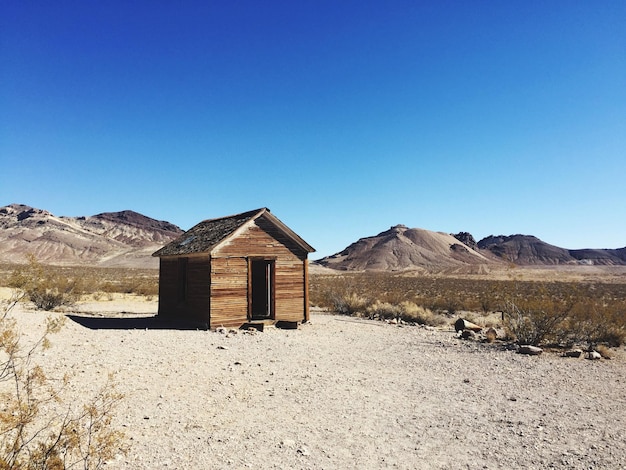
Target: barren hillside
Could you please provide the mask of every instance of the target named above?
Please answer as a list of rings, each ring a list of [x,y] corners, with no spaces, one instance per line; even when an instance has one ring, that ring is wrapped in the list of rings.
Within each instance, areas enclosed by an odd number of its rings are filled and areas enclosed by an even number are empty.
[[[504,261],[512,262],[518,265],[565,265],[570,264],[593,265],[626,265],[626,248],[618,249],[591,249],[569,250],[546,243],[534,236],[517,234],[508,236],[489,236],[479,241],[477,245],[480,250],[491,253]]]
[[[0,209],[0,262],[24,262],[27,254],[32,253],[41,261],[47,263],[70,265],[75,264],[88,264],[111,267],[116,266],[146,268],[157,268],[158,260],[151,257],[153,252],[181,234],[182,230],[171,223],[155,220],[132,211],[105,213],[87,217],[58,217],[45,210],[19,204],[11,204]]]
[[[493,263],[488,258],[461,242],[451,235],[440,232],[434,232],[417,228],[410,229],[403,225],[397,225],[372,237],[362,238],[337,254],[321,259],[318,264],[331,268],[343,270],[377,270],[396,271],[416,268],[437,269],[468,265],[477,265]]]

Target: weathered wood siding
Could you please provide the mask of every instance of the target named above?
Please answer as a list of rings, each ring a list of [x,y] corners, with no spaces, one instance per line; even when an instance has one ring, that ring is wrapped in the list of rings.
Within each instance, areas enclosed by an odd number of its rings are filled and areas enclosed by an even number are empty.
[[[220,326],[229,327],[237,327],[247,322],[248,308],[247,292],[248,288],[248,264],[246,259],[242,257],[217,258],[213,257],[211,261],[211,318],[210,327],[214,329]]]
[[[159,316],[170,319],[188,321],[208,325],[209,321],[210,301],[209,297],[210,289],[210,263],[208,255],[200,257],[188,257],[185,266],[185,273],[181,271],[179,258],[161,258],[160,265],[159,288]]]
[[[271,224],[260,218],[253,223],[247,226],[232,237],[231,241],[221,246],[212,253],[211,268],[211,329],[220,326],[236,326],[245,323],[248,319],[248,259],[255,258],[275,259],[275,302],[274,320],[301,321],[308,319],[308,310],[306,290],[307,274],[305,265],[307,254],[293,243]]]

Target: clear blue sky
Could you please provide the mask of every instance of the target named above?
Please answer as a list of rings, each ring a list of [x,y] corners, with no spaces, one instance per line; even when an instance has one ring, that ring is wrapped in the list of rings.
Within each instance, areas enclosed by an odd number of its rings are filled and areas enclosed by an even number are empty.
[[[15,202],[46,209],[57,215],[77,216],[129,209],[188,228],[199,221],[265,206],[317,249],[313,259],[336,252],[361,237],[376,234],[396,224],[447,232],[470,231],[477,240],[491,234],[531,234],[563,248],[616,248],[626,246],[626,1],[613,1],[267,1],[77,1],[33,2],[2,0],[0,10],[0,206]]]

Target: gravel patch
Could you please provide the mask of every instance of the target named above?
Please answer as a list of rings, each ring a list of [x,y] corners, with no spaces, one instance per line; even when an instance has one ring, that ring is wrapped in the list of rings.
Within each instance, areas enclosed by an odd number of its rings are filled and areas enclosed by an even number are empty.
[[[220,332],[175,329],[151,322],[145,302],[138,307],[127,301],[118,311],[142,313],[97,317],[93,307],[76,309],[60,333],[51,336],[52,347],[33,358],[52,376],[72,375],[71,385],[65,392],[73,402],[87,401],[106,380],[107,375],[113,372],[118,390],[126,396],[116,410],[114,423],[125,432],[132,451],[106,464],[108,469],[200,468],[313,469],[378,468],[423,469],[547,469],[626,468],[626,373],[623,348],[613,360],[589,361],[545,353],[540,356],[523,356],[502,347],[458,339],[454,332],[393,325],[314,313],[311,322],[291,331],[265,327],[264,333]],[[18,307],[13,312],[26,343],[43,330],[45,314]],[[102,312],[113,309],[104,302]]]

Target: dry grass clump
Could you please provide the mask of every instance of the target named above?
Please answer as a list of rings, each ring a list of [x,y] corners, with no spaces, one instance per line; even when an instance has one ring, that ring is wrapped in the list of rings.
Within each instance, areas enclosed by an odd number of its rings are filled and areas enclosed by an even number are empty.
[[[353,292],[344,295],[337,293],[332,296],[331,300],[332,310],[338,314],[349,315],[355,315],[362,314],[366,311],[370,301],[367,298]]]
[[[444,316],[433,313],[430,309],[419,306],[413,302],[403,301],[399,303],[385,302],[378,300],[371,302],[365,297],[359,295],[352,292],[344,295],[336,293],[332,296],[333,302],[331,308],[333,312],[346,315],[360,316],[372,319],[388,320],[393,319],[406,322],[424,325],[437,326],[443,325],[447,322]]]
[[[431,310],[418,305],[413,302],[407,301],[402,301],[399,306],[401,310],[401,319],[407,322],[416,323],[422,325],[437,326],[441,326],[447,323],[447,319],[443,315],[435,313]]]

